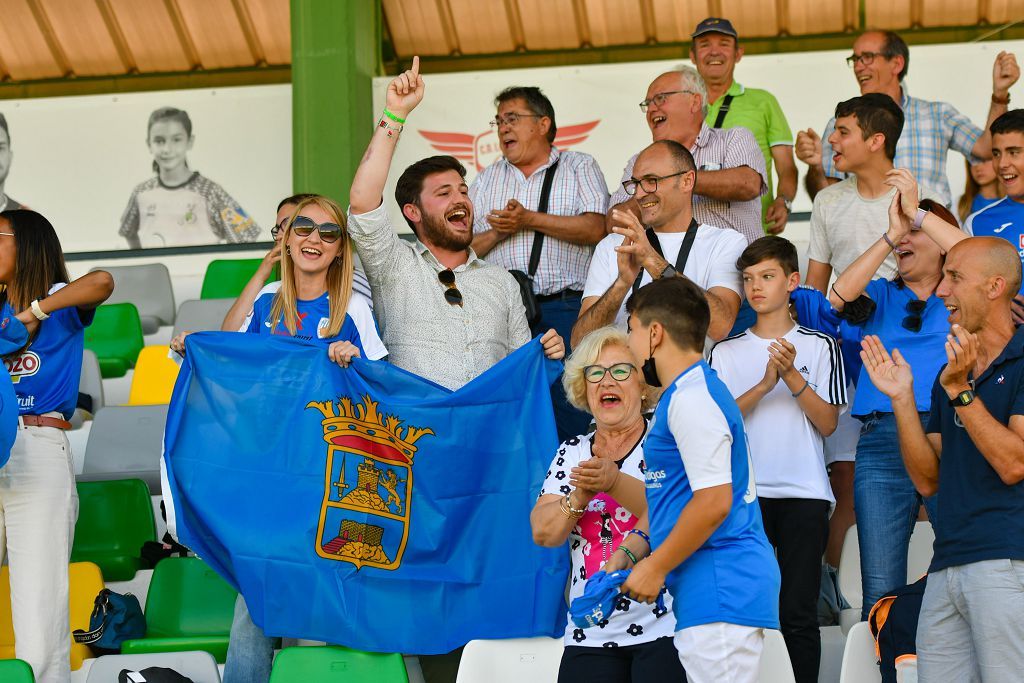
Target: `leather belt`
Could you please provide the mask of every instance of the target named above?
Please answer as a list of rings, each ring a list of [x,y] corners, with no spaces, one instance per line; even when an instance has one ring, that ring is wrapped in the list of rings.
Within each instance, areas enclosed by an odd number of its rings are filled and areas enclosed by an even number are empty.
[[[19,418],[19,423],[25,426],[50,427],[66,430],[70,430],[72,426],[70,422],[63,419],[48,416],[30,415],[21,415]]]
[[[556,293],[545,295],[537,295],[536,298],[538,302],[543,303],[558,300],[574,298],[578,298],[582,296],[582,291],[569,289],[566,289]]]

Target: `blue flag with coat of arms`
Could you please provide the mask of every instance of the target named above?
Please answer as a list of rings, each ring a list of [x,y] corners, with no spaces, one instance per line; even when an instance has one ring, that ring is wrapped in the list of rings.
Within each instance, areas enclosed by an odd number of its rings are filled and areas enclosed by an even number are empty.
[[[566,548],[541,548],[533,544],[529,516],[557,442],[549,394],[550,380],[558,371],[535,339],[456,392],[385,363],[357,359],[346,370],[329,361],[323,345],[289,338],[212,332],[191,334],[168,414],[164,454],[179,539],[243,594],[254,622],[268,635],[314,639],[370,651],[434,654],[449,652],[471,640],[562,634],[565,621],[564,589],[569,566]]]

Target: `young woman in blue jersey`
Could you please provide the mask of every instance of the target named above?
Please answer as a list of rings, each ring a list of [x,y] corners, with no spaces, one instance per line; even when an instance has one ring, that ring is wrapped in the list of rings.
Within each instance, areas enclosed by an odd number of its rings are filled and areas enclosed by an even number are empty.
[[[14,384],[20,412],[18,432],[7,464],[0,471],[0,558],[6,550],[8,556],[16,657],[29,662],[39,683],[66,683],[70,677],[70,632],[68,608],[68,565],[78,506],[71,454],[65,431],[76,405],[84,342],[84,328],[91,323],[95,309],[113,292],[113,278],[105,271],[94,271],[70,283],[59,240],[51,224],[40,214],[26,209],[0,212],[0,283],[6,287],[0,297],[3,309],[0,319],[13,315],[24,324],[30,336],[26,347],[3,358]]]
[[[944,347],[949,329],[947,309],[935,292],[943,276],[944,253],[966,236],[957,226],[956,219],[946,208],[928,199],[918,203],[917,183],[907,170],[892,170],[886,183],[898,189],[889,210],[889,225],[887,231],[839,276],[830,291],[829,302],[839,312],[863,296],[871,300],[859,324],[863,335],[878,335],[889,349],[896,348],[915,366],[918,411],[924,421],[931,407],[931,385],[945,361]],[[933,499],[922,499],[908,476],[901,457],[891,401],[872,384],[862,366],[851,412],[862,424],[854,468],[854,503],[860,551],[863,593],[862,620],[883,593],[906,584],[906,564],[910,536],[922,501],[931,517],[935,511]],[[895,279],[873,278],[881,263],[895,250],[899,272]]]

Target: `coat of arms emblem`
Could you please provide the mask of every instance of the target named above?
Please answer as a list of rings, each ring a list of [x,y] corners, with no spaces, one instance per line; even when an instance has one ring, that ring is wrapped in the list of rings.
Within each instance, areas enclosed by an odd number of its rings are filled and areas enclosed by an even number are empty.
[[[324,439],[328,445],[323,497],[316,540],[316,552],[322,558],[352,563],[358,568],[369,566],[389,570],[398,569],[408,539],[413,475],[413,458],[417,450],[415,442],[423,436],[435,434],[432,430],[401,425],[400,418],[378,412],[378,403],[365,395],[361,403],[343,396],[336,401],[311,402],[305,407],[318,409],[324,417],[322,421]]]

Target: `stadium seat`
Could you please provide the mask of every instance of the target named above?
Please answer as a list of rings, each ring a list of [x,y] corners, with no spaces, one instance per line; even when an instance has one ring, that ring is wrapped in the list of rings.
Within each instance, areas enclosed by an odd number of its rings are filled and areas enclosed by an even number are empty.
[[[759,683],[795,683],[795,678],[785,641],[781,633],[777,630],[765,630],[765,636],[758,679]]]
[[[78,477],[78,481],[100,481],[116,479],[139,478],[146,482],[153,494],[161,493],[159,465],[163,444],[163,433],[168,409],[166,405],[148,406],[106,406],[96,414],[89,433],[82,473]]]
[[[210,653],[220,662],[225,661],[237,592],[197,557],[164,559],[156,565],[145,606],[147,633],[146,638],[124,641],[122,649],[123,654],[135,654],[200,650]]]
[[[7,683],[34,683],[35,679],[31,668],[27,662],[17,659],[9,659],[7,660],[0,660],[0,681]]]
[[[104,588],[103,578],[99,567],[90,562],[76,562],[69,565],[69,593],[70,627],[72,631],[76,629],[88,630],[90,616],[93,609],[96,596]],[[11,609],[9,567],[4,565],[0,570],[0,660],[15,658],[15,642]],[[71,641],[70,668],[75,671],[80,668],[84,660],[94,656],[86,645],[74,643],[70,631],[67,636]],[[6,683],[7,679],[0,675],[0,681]]]
[[[216,660],[206,651],[184,651],[182,652],[152,653],[129,655],[105,655],[94,660],[85,683],[114,683],[122,669],[137,671],[150,667],[162,667],[172,669],[195,683],[220,683],[221,679]]]
[[[235,300],[234,298],[219,298],[211,299],[190,300],[183,302],[179,308],[172,335],[173,338],[184,331],[215,331],[220,330],[224,319]]]
[[[501,640],[474,640],[466,645],[458,670],[457,683],[520,683],[524,681],[556,681],[564,646],[561,638],[536,637]]]
[[[867,622],[858,622],[852,626],[847,636],[846,646],[844,651],[840,676],[840,683],[881,683],[881,674],[876,657],[875,644]]]
[[[85,331],[85,347],[93,351],[98,358],[102,377],[107,378],[123,377],[135,363],[137,357],[144,345],[141,322],[136,308],[132,303],[104,304],[96,310],[94,321]]]
[[[145,541],[156,541],[156,530],[149,490],[144,481],[137,479],[123,479],[110,481],[78,483],[79,511],[71,557],[72,561],[90,561],[98,565],[107,581],[125,581],[133,578],[137,570],[143,568],[140,550]]]
[[[93,268],[92,270],[104,270],[110,273],[116,286],[106,304],[133,303],[138,310],[144,334],[152,334],[157,332],[160,326],[168,326],[174,324],[175,314],[175,305],[170,274],[166,266],[160,262],[152,264]]]
[[[132,376],[127,405],[157,405],[169,403],[178,372],[179,366],[169,356],[169,347],[165,345],[145,346],[140,353]]]
[[[851,607],[840,614],[840,624],[847,635],[854,623],[859,622],[863,600],[859,545],[856,524],[848,530],[844,541],[838,570],[839,588]],[[929,521],[917,521],[911,536],[908,550],[907,579],[908,584],[916,581],[927,572],[933,554],[934,532]]]
[[[345,683],[349,681],[372,681],[376,683],[408,683],[408,677],[403,658],[400,654],[388,654],[372,653],[338,647],[323,646],[319,647],[291,647],[283,649],[275,658],[269,683],[303,683],[314,681],[321,683]]]
[[[263,259],[215,259],[208,264],[203,280],[200,297],[202,299],[235,298],[241,293],[247,283],[256,272]]]

